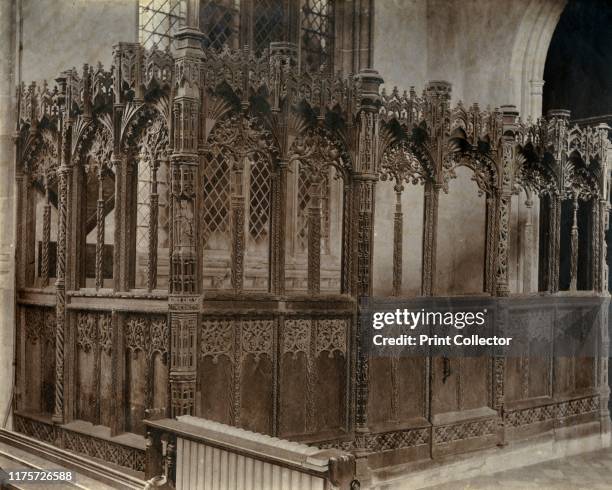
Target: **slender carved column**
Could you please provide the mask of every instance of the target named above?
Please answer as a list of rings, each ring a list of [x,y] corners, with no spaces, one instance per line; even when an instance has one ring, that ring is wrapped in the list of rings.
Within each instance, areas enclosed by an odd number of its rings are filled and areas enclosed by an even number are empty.
[[[379,88],[382,80],[375,70],[363,70],[356,76],[361,85],[361,111],[358,115],[356,159],[354,169],[352,194],[353,198],[353,223],[352,252],[355,262],[352,266],[354,276],[352,290],[352,294],[358,298],[370,296],[372,291],[372,265],[375,185],[378,178],[378,171],[376,157],[378,153],[377,147],[379,122],[378,117]],[[356,440],[357,452],[362,454],[366,451],[368,427],[369,359],[362,346],[360,339],[361,335],[357,333],[356,392]],[[357,328],[362,323],[358,320]]]
[[[499,216],[497,210],[499,199],[494,195],[487,195],[486,202],[485,251],[485,261],[484,282],[483,291],[491,294],[495,294],[495,285],[496,275],[495,273],[497,232]]]
[[[424,210],[423,227],[422,250],[422,270],[421,293],[424,296],[431,296],[435,294],[436,259],[437,249],[437,228],[440,185],[428,180],[425,184],[424,195]]]
[[[591,201],[591,227],[590,231],[591,239],[591,281],[590,288],[595,291],[601,291],[601,282],[602,266],[599,253],[601,249],[600,240],[600,209],[598,197],[594,197]]]
[[[599,237],[600,247],[599,249],[600,279],[598,291],[603,292],[608,292],[608,275],[607,252],[607,246],[606,237],[609,225],[608,217],[610,208],[607,199],[603,198],[599,202],[600,211],[599,216]]]
[[[396,204],[394,218],[393,252],[393,296],[397,296],[401,295],[402,287],[402,265],[403,243],[403,217],[401,201],[403,186],[397,183],[394,188],[396,195]]]
[[[240,161],[234,163],[232,174],[231,203],[230,225],[232,238],[231,261],[231,281],[232,287],[235,292],[243,292],[244,272],[245,232],[245,201],[243,187],[244,158],[240,156]]]
[[[278,295],[284,295],[285,291],[285,255],[286,227],[287,184],[287,161],[280,161],[273,182],[273,192],[272,235],[271,261],[270,265],[271,269],[270,277],[271,277],[270,291]]]
[[[495,286],[495,296],[509,296],[510,292],[509,283],[509,264],[511,199],[515,175],[515,147],[516,143],[514,136],[511,136],[517,128],[519,114],[515,106],[503,106],[503,126],[504,136],[501,143],[501,163],[498,167],[500,173],[498,182],[499,186],[496,205],[495,240],[494,245],[495,256],[493,261],[495,265],[494,282],[491,287]]]
[[[54,422],[61,424],[65,422],[64,399],[64,371],[65,349],[65,337],[66,315],[65,307],[66,239],[67,217],[67,183],[69,176],[70,170],[63,161],[58,172],[59,189],[58,196],[58,216],[59,218],[58,229],[56,288],[57,303],[56,304],[56,337],[55,341],[56,351],[55,367],[56,371],[55,390],[55,407],[53,417]]]
[[[96,211],[96,223],[97,235],[96,240],[95,275],[95,281],[96,291],[103,287],[103,262],[104,240],[105,228],[104,205],[103,176],[103,169],[100,163],[97,176],[98,180],[98,197]]]
[[[157,286],[157,259],[158,237],[158,224],[159,202],[157,175],[158,165],[158,161],[151,161],[151,172],[152,178],[149,197],[149,213],[148,236],[148,250],[147,273],[147,285],[148,291],[154,290]]]
[[[529,196],[524,203],[526,209],[525,214],[526,216],[522,231],[523,257],[523,292],[527,293],[531,292],[532,286],[532,279],[533,229],[533,201]]]
[[[313,175],[310,180],[309,192],[308,215],[308,294],[318,294],[320,290],[321,248],[321,183],[319,175]]]
[[[170,371],[169,375],[170,381],[171,416],[186,414],[196,415],[196,377],[197,367],[196,342],[200,308],[199,292],[201,288],[198,271],[198,219],[196,193],[200,162],[199,151],[202,145],[200,133],[200,66],[202,54],[201,34],[197,29],[198,10],[191,12],[186,23],[187,27],[180,30],[176,37],[177,49],[175,64],[177,72],[184,74],[177,86],[173,103],[173,151],[171,159],[171,252],[169,310],[169,319],[171,335]]]
[[[509,285],[508,254],[509,255],[509,225],[511,202],[511,193],[503,192],[500,198],[498,208],[499,217],[498,224],[497,248],[496,267],[496,276],[495,283],[497,296],[507,296],[510,294]]]
[[[41,260],[41,287],[47,287],[49,283],[49,255],[51,215],[51,208],[49,198],[49,176],[45,176],[45,203],[43,211],[43,224]]]
[[[350,180],[345,176],[343,194],[342,235],[342,254],[341,287],[341,293],[346,294],[351,294],[352,254],[351,228],[352,220],[352,194]]]
[[[546,288],[549,293],[556,293],[559,289],[559,256],[560,234],[561,203],[558,195],[554,194],[549,197],[548,202],[549,209],[548,210],[548,232],[547,255],[548,263],[543,265],[546,267]]]
[[[577,218],[578,220],[578,208],[579,204],[577,194],[573,198],[573,214],[571,232],[571,247],[570,270],[570,291],[576,291],[577,289],[578,256],[578,246],[579,234]]]

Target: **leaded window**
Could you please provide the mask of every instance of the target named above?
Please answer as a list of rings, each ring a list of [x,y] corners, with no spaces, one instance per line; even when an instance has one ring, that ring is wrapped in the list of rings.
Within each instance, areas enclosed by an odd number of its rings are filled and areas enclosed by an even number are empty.
[[[302,10],[301,37],[301,46],[302,66],[310,70],[318,70],[324,66],[331,68],[332,64],[333,40],[333,8],[332,1],[328,0],[305,0]]]
[[[239,0],[212,0],[210,1],[202,2],[200,10],[200,28],[205,37],[203,42],[204,48],[220,49],[225,45],[233,48],[237,47],[239,24],[239,10],[240,4]]]
[[[164,49],[168,48],[172,45],[173,37],[178,31],[179,27],[183,24],[186,13],[186,9],[185,0],[139,0],[139,40],[142,45],[149,49],[155,45],[160,49]]]
[[[282,41],[285,19],[285,13],[283,7],[283,2],[278,0],[254,0],[252,26],[253,24],[253,45],[256,52],[260,52],[269,48],[270,42]]]

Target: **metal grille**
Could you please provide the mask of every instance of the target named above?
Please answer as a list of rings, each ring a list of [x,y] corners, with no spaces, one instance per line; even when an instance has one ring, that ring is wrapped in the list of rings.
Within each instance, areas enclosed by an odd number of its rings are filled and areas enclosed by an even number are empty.
[[[206,245],[213,234],[224,234],[228,233],[229,227],[229,207],[230,185],[230,169],[228,164],[219,150],[212,150],[208,155],[207,162],[204,172],[203,185],[202,225],[204,245]]]
[[[164,49],[168,48],[172,45],[173,37],[183,23],[186,15],[186,0],[139,0],[139,33],[140,43],[144,46],[149,49],[155,45],[160,49]]]
[[[200,12],[200,19],[201,29],[205,37],[203,44],[205,48],[219,49],[226,45],[230,47],[236,48],[238,39],[239,15],[239,0],[211,0],[213,1],[203,2]]]
[[[301,44],[302,56],[302,66],[310,70],[318,70],[325,65],[331,69],[332,62],[333,42],[333,6],[331,0],[306,0],[303,7]]]
[[[268,163],[263,159],[253,162],[251,167],[249,205],[249,234],[252,241],[257,244],[261,243],[267,240],[268,236],[270,209],[271,183],[271,176]]]
[[[268,48],[270,43],[282,40],[284,15],[283,6],[283,2],[278,0],[255,0],[253,7],[253,44],[256,52],[260,52]]]
[[[150,204],[149,200],[151,184],[151,170],[147,160],[141,159],[138,166],[137,202],[137,219],[136,242],[137,250],[144,251],[148,250],[148,234],[149,224]]]

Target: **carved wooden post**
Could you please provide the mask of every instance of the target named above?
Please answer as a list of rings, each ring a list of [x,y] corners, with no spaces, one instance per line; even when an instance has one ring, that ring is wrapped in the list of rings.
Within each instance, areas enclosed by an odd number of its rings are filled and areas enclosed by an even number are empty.
[[[49,282],[49,254],[51,215],[51,208],[49,196],[50,175],[45,175],[45,204],[43,210],[43,218],[42,249],[41,254],[42,258],[41,269],[41,286],[44,287],[48,286]]]
[[[550,196],[549,202],[548,245],[547,256],[548,254],[547,275],[547,289],[551,294],[559,291],[560,242],[561,222],[561,203],[562,195],[556,193]],[[565,178],[564,171],[567,158],[566,150],[567,130],[571,113],[567,110],[554,110],[548,112],[547,116],[549,120],[547,129],[552,139],[551,143],[554,148],[555,163],[559,175],[557,184],[560,194],[564,192]]]
[[[357,146],[355,155],[352,196],[353,197],[352,252],[355,256],[352,263],[353,275],[352,294],[358,298],[370,296],[372,291],[372,257],[375,184],[378,179],[376,162],[379,121],[378,116],[379,88],[383,80],[375,70],[366,69],[361,71],[356,77],[360,85],[361,110],[357,116]],[[365,453],[367,444],[368,422],[367,418],[369,383],[369,359],[361,343],[361,334],[357,333],[356,392],[356,444],[358,452]],[[360,330],[360,321],[358,320],[356,332]]]
[[[62,151],[60,155],[60,164],[58,172],[58,232],[56,285],[56,352],[55,367],[56,371],[55,388],[55,405],[53,419],[55,423],[62,424],[66,421],[65,412],[64,385],[65,371],[64,366],[66,342],[66,313],[65,309],[66,299],[65,294],[67,225],[68,221],[67,213],[68,207],[68,178],[70,171],[67,163],[70,156]],[[68,123],[62,120],[60,115],[60,133],[63,138],[69,138]],[[66,140],[60,143],[68,143]],[[65,145],[66,149],[71,146]]]
[[[320,290],[321,249],[321,204],[320,200],[321,194],[321,177],[319,173],[315,174],[313,171],[310,176],[308,212],[308,269],[307,273],[308,289],[308,294],[318,294]]]
[[[593,210],[592,229],[592,286],[595,291],[602,292],[608,292],[607,275],[607,251],[606,234],[608,227],[609,206],[607,198],[609,191],[609,186],[608,169],[609,171],[608,159],[612,157],[612,153],[608,137],[611,128],[606,124],[600,124],[596,130],[597,152],[599,156],[600,169],[598,183],[598,196],[594,197],[592,203]]]
[[[571,246],[570,269],[570,291],[577,291],[578,258],[578,245],[579,235],[577,218],[579,205],[577,193],[573,197],[572,206],[573,208],[571,234]]]
[[[104,239],[105,227],[104,204],[103,177],[103,163],[99,161],[98,173],[97,171],[98,185],[98,197],[96,211],[96,228],[97,232],[96,243],[95,272],[95,281],[96,291],[103,287],[103,261]]]
[[[201,33],[197,30],[199,10],[195,8],[187,18],[187,27],[180,30],[175,39],[178,45],[175,60],[176,72],[183,74],[178,78],[173,106],[174,130],[173,153],[171,159],[171,220],[172,224],[169,311],[171,338],[170,356],[171,416],[195,413],[196,374],[197,368],[196,341],[199,316],[199,297],[200,283],[198,271],[198,234],[196,188],[198,179],[200,135],[199,127],[201,103],[200,96]]]
[[[352,215],[352,206],[353,202],[351,184],[349,178],[345,175],[343,186],[343,200],[342,223],[342,258],[341,281],[341,294],[350,294],[351,290],[352,256],[352,242],[351,237]]]
[[[157,286],[157,259],[158,237],[158,225],[159,203],[157,172],[159,164],[155,156],[150,163],[151,173],[151,182],[149,198],[148,250],[147,271],[147,285],[148,291],[154,290]]]
[[[396,195],[396,201],[394,219],[393,252],[393,296],[400,296],[402,291],[402,265],[403,243],[403,216],[401,202],[403,187],[401,184],[396,184],[394,188]]]
[[[509,285],[509,255],[511,200],[515,174],[516,145],[514,133],[517,128],[518,118],[518,112],[515,106],[502,106],[503,122],[503,134],[501,148],[498,182],[498,192],[496,205],[495,242],[495,261],[495,296],[509,296],[510,292]]]
[[[238,153],[238,161],[233,162],[231,182],[230,219],[230,227],[232,240],[231,257],[231,281],[232,287],[235,292],[242,292],[244,279],[245,226],[245,200],[243,186],[244,160],[244,155]]]
[[[272,224],[271,243],[270,258],[270,291],[275,294],[280,295],[284,295],[285,291],[285,257],[286,227],[287,184],[287,161],[280,161],[277,166],[273,181]]]
[[[551,194],[548,200],[548,212],[549,220],[547,225],[548,229],[547,258],[547,264],[543,264],[543,267],[546,267],[546,290],[550,293],[556,293],[559,289],[559,256],[560,234],[561,210],[561,202],[560,197],[556,194]]]
[[[430,296],[435,295],[436,256],[437,250],[437,226],[438,216],[439,196],[441,185],[429,180],[425,183],[424,194],[424,211],[423,226],[422,249],[422,270],[421,293],[424,296]]]
[[[136,43],[119,43],[113,47],[114,67],[114,86],[115,100],[113,108],[113,167],[115,171],[115,228],[113,270],[114,290],[119,291],[127,291],[134,285],[135,263],[135,194],[132,190],[134,179],[134,155],[125,153],[121,145],[123,126],[123,115],[129,100],[128,95],[124,88],[125,84],[136,87],[135,99],[139,99],[142,82],[142,47]]]
[[[590,288],[594,291],[600,291],[601,285],[601,275],[603,271],[600,256],[600,252],[601,248],[600,243],[600,211],[599,200],[597,196],[594,196],[591,200],[591,220],[590,225],[591,269],[590,273],[591,277]]]
[[[532,286],[532,259],[533,237],[533,201],[531,198],[531,194],[530,193],[524,203],[526,209],[525,213],[526,217],[522,231],[522,236],[523,268],[523,292],[526,293],[531,292]]]
[[[439,200],[439,194],[443,186],[443,162],[446,155],[446,142],[448,135],[448,121],[450,114],[449,106],[452,87],[450,83],[445,81],[429,81],[426,87],[424,97],[424,111],[430,139],[433,145],[432,154],[435,168],[433,181],[428,180],[425,185],[424,196],[423,242],[422,251],[422,283],[421,288],[423,296],[431,296],[435,294],[436,290],[437,231]]]
[[[499,192],[496,190],[494,194],[487,194],[486,203],[485,247],[485,256],[484,279],[483,291],[495,295],[496,272],[495,268],[497,259],[496,255],[497,251],[498,226],[499,212],[498,214]]]

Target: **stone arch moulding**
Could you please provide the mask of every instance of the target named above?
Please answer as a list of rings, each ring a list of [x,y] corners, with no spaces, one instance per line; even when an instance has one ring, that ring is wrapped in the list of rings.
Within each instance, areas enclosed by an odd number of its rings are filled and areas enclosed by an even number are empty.
[[[515,40],[512,52],[510,71],[510,76],[513,81],[513,95],[523,118],[530,117],[534,119],[542,117],[543,79],[545,62],[552,37],[562,12],[567,4],[567,0],[530,0],[522,18]]]

